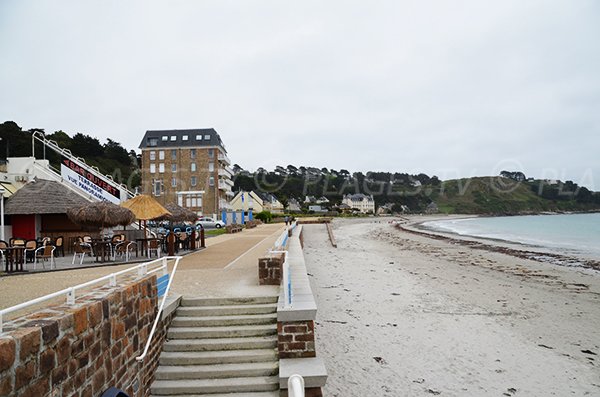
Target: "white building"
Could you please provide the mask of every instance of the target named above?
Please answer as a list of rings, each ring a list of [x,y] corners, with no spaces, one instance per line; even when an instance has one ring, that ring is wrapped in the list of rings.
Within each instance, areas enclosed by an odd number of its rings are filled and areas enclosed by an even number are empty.
[[[355,209],[362,213],[375,213],[375,203],[372,195],[356,194],[348,194],[343,197],[342,203],[348,205],[350,208]]]

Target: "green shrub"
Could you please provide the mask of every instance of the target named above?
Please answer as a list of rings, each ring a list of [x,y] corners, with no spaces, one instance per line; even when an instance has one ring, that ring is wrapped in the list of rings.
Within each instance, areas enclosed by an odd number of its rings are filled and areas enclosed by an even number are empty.
[[[254,218],[258,219],[264,222],[265,223],[269,223],[273,217],[270,211],[262,211],[254,216]]]

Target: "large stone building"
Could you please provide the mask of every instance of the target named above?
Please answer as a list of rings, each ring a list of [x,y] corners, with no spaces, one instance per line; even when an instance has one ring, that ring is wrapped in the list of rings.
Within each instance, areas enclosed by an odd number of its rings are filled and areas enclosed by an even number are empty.
[[[163,204],[174,203],[203,215],[218,214],[222,210],[230,208],[229,201],[233,196],[230,163],[226,150],[218,133],[212,129],[166,130],[147,131],[139,147],[142,151],[142,187],[143,193],[151,195]]]

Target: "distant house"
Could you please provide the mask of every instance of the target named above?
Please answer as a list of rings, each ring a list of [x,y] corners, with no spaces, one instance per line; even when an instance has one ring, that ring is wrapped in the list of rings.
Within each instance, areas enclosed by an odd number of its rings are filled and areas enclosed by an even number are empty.
[[[439,209],[436,203],[435,202],[431,202],[426,208],[425,212],[428,214],[434,214],[439,212]]]
[[[288,200],[287,210],[291,212],[299,212],[301,211],[301,207],[299,201],[293,198],[292,198]]]
[[[276,197],[269,193],[250,191],[251,192],[239,191],[234,197],[231,202],[231,209],[247,211],[251,208],[254,213],[265,211],[269,211],[273,213],[283,213],[284,211],[283,205],[278,201]]]
[[[317,200],[316,200],[315,196],[308,196],[308,194],[305,198],[304,203],[308,204],[312,203],[316,203]]]
[[[377,208],[377,215],[391,214],[392,212],[393,203],[387,203]]]
[[[354,209],[356,209],[362,213],[375,213],[375,203],[372,195],[356,194],[348,194],[343,196],[342,203],[347,205]]]
[[[328,204],[330,202],[326,197],[322,196],[315,201],[317,205],[318,204]]]
[[[311,205],[308,207],[309,211],[311,211],[315,213],[326,213],[327,211],[327,209],[325,209],[319,205]]]

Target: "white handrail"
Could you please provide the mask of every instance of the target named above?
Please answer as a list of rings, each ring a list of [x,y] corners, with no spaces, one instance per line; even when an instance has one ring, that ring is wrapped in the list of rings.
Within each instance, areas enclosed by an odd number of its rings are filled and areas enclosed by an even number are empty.
[[[272,250],[268,252],[271,254],[284,254],[284,261],[282,267],[283,272],[282,276],[282,280],[284,292],[284,307],[289,309],[292,305],[292,288],[291,274],[288,259],[288,250]]]
[[[0,310],[0,333],[3,333],[3,319],[4,315],[29,307],[36,304],[41,303],[66,294],[66,300],[68,305],[75,305],[75,295],[76,291],[85,288],[103,281],[108,280],[110,286],[116,286],[116,277],[133,271],[138,270],[138,275],[140,269],[145,269],[145,272],[141,276],[146,275],[148,267],[160,261],[161,263],[158,269],[166,267],[166,263],[163,257],[155,260],[137,265],[130,268],[95,279],[88,282],[64,289],[17,305]],[[168,259],[180,258],[182,257],[164,257]]]
[[[305,384],[304,380],[302,376],[297,374],[292,374],[288,379],[288,397],[305,397]]]
[[[142,354],[135,359],[139,362],[143,361],[146,356],[151,344],[155,331],[160,320],[164,305],[168,296],[168,293],[171,285],[179,262],[182,257],[179,256],[175,257],[167,257],[163,258],[166,267],[166,258],[175,258],[175,263],[165,290],[164,295],[162,300],[150,333],[144,350]]]

